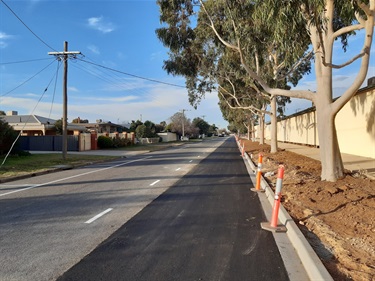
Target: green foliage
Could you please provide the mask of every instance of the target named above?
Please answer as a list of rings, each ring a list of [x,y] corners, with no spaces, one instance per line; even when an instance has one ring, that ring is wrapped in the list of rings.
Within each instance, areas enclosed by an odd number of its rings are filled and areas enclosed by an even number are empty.
[[[98,147],[102,149],[110,148],[114,147],[113,141],[112,138],[104,136],[99,136],[97,140],[98,144]]]
[[[146,138],[147,133],[149,133],[149,128],[145,125],[141,124],[143,125],[139,125],[135,131],[135,134],[136,138],[140,139],[145,138]]]
[[[192,123],[195,127],[199,128],[199,134],[203,134],[208,135],[210,126],[206,121],[201,118],[198,117],[193,119]]]
[[[3,154],[7,153],[10,149],[13,143],[16,139],[18,135],[18,133],[6,122],[0,118],[0,155]]]
[[[102,149],[113,148],[117,148],[129,146],[131,145],[131,141],[132,140],[123,138],[115,137],[111,138],[106,136],[99,136],[97,142],[98,140],[98,147]]]
[[[135,121],[133,119],[130,125],[130,129],[129,127],[130,132],[135,132],[138,126],[139,126],[144,124],[139,120]]]
[[[62,118],[58,120],[57,120],[54,125],[55,125],[56,134],[58,135],[62,135],[63,133],[63,120]]]
[[[120,138],[112,138],[113,147],[117,148],[121,147],[125,147],[131,145],[131,141],[130,139]]]

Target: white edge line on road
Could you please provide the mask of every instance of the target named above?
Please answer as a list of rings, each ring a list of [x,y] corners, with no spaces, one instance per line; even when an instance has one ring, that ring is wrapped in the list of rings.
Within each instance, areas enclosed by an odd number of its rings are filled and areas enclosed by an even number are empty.
[[[23,191],[37,187],[39,187],[55,183],[70,179],[86,175],[102,171],[125,165],[131,163],[144,160],[152,157],[153,156],[148,156],[143,158],[134,160],[108,167],[97,170],[95,170],[88,172],[60,179],[45,183],[41,184],[34,185],[29,187],[16,190],[1,194],[0,193],[0,197],[14,193],[15,193]]]
[[[160,182],[160,180],[156,180],[156,181],[150,184],[150,186],[152,186],[159,182]]]
[[[178,171],[182,168],[178,168],[174,171]]]
[[[90,219],[85,222],[87,224],[89,224],[96,220],[107,213],[113,210],[113,208],[110,208],[106,209],[106,210],[102,212]]]

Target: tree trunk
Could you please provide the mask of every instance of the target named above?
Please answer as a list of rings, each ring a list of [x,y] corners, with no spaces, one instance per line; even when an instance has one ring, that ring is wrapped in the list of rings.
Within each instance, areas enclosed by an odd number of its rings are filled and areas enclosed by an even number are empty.
[[[276,106],[277,108],[276,100],[276,96],[273,96],[271,99],[271,141],[271,153],[276,153],[278,149],[277,140],[277,121]]]
[[[264,144],[264,115],[265,114],[261,113],[259,115],[259,125],[260,129],[259,140],[259,144]]]
[[[334,123],[335,118],[327,108],[328,107],[316,106],[317,116],[317,123],[320,151],[320,155],[322,168],[321,175],[321,180],[329,181],[334,182],[339,179],[344,177],[344,169],[340,151],[339,146],[338,140],[336,132],[335,121]]]
[[[254,121],[252,120],[250,120],[250,129],[251,129],[250,133],[251,141],[254,141],[255,139],[255,134],[254,125]]]

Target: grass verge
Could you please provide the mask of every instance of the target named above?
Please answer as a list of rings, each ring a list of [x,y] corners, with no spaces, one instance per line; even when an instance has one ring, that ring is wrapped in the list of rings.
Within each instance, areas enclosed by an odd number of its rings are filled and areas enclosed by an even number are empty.
[[[41,172],[51,169],[53,166],[64,165],[79,166],[96,162],[112,160],[119,157],[113,156],[80,155],[70,154],[67,155],[66,160],[63,160],[61,154],[54,154],[33,154],[25,156],[9,156],[5,162],[3,166],[0,167],[0,179],[4,179],[23,175],[32,173]],[[0,159],[0,164],[4,161],[4,155]]]

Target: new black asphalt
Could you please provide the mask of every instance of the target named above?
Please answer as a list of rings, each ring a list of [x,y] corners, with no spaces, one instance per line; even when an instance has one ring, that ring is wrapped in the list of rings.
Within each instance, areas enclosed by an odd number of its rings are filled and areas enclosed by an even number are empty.
[[[224,143],[172,187],[158,197],[72,268],[62,275],[58,280],[161,280],[165,281],[170,280],[190,281],[195,280],[289,280],[287,273],[275,242],[272,233],[261,229],[260,223],[266,220],[257,195],[249,189],[253,186],[237,146],[234,138],[228,138]]]

